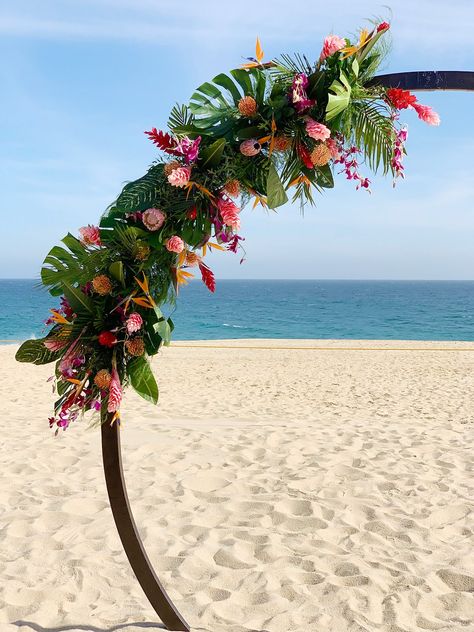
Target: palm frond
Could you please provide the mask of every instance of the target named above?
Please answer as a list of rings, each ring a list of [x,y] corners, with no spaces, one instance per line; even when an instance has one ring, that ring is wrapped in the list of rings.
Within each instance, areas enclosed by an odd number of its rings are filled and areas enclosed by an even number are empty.
[[[389,116],[384,115],[385,106],[372,101],[361,100],[352,102],[344,122],[346,134],[353,139],[355,145],[364,149],[365,161],[375,173],[381,166],[385,175],[391,170],[391,161],[393,150],[393,124]]]

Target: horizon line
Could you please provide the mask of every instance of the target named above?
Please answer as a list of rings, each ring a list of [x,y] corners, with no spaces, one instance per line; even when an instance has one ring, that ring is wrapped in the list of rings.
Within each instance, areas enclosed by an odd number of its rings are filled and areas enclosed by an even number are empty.
[[[334,278],[326,278],[322,277],[316,278],[276,278],[254,277],[250,278],[220,277],[216,277],[216,281],[292,281],[340,281],[344,282],[348,281],[375,282],[459,282],[474,282],[474,279],[444,278],[429,279],[423,278],[344,278],[340,277]],[[41,283],[41,279],[33,277],[0,277],[0,281],[36,281]],[[189,279],[189,283],[200,282],[200,278]]]

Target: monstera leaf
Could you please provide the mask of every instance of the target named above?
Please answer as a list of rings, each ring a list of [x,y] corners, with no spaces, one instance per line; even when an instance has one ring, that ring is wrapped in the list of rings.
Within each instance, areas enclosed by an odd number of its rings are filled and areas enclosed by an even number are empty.
[[[258,104],[262,103],[265,96],[267,85],[267,76],[259,69],[238,69],[230,71],[230,76],[223,74],[219,74],[210,82],[206,82],[199,86],[192,96],[189,108],[193,116],[193,126],[205,129],[206,133],[214,136],[225,137],[229,135],[235,125],[235,115],[239,100],[245,96],[252,96]]]
[[[350,102],[351,92],[351,86],[345,74],[341,72],[338,80],[334,80],[329,89],[328,103],[326,109],[326,119],[329,121],[337,116],[346,109]]]
[[[49,292],[54,296],[58,296],[63,294],[63,283],[73,284],[77,283],[84,284],[94,275],[101,256],[100,251],[87,251],[78,239],[69,233],[62,241],[66,247],[55,246],[48,254],[44,261],[41,276],[42,283],[49,288]]]

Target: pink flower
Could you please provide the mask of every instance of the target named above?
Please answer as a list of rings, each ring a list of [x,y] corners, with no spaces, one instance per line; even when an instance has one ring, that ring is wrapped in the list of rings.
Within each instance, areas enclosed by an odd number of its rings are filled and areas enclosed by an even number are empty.
[[[178,143],[175,149],[176,152],[183,155],[188,163],[193,162],[197,159],[199,152],[199,147],[201,140],[201,135],[193,141],[186,136],[181,139]]]
[[[235,204],[232,200],[221,197],[218,199],[217,204],[220,214],[225,225],[230,227],[234,230],[240,230],[240,220],[239,215],[240,209]]]
[[[342,49],[346,44],[345,40],[340,37],[336,35],[331,34],[326,37],[324,41],[323,46],[320,57],[320,62]]]
[[[191,169],[188,167],[178,167],[171,172],[168,176],[168,182],[173,186],[180,187],[184,187],[189,182],[191,174]]]
[[[430,125],[438,126],[440,123],[440,117],[430,106],[422,105],[418,103],[414,103],[412,106],[417,113],[419,118]]]
[[[325,143],[328,148],[329,149],[331,154],[331,158],[335,160],[338,160],[341,156],[339,147],[337,141],[332,138],[328,138]]]
[[[309,136],[315,140],[325,141],[329,138],[331,133],[329,129],[324,124],[316,122],[309,116],[305,118],[306,126],[306,131]]]
[[[178,236],[173,236],[167,240],[165,244],[166,247],[168,251],[177,253],[181,253],[183,251],[184,247],[184,243],[182,239]]]
[[[120,407],[121,402],[123,393],[121,385],[119,376],[115,367],[112,371],[112,377],[109,388],[109,396],[107,410],[110,414],[118,411]]]
[[[43,341],[44,346],[49,350],[49,351],[54,352],[60,351],[66,347],[68,343],[68,341],[53,339],[47,339]]]
[[[159,209],[155,208],[150,208],[145,211],[142,215],[142,221],[146,228],[151,231],[156,231],[160,229],[163,225],[167,216]]]
[[[98,227],[89,225],[78,230],[82,237],[81,241],[83,245],[93,245],[100,246],[101,244],[100,235],[100,231]]]
[[[243,141],[240,145],[240,151],[243,155],[251,157],[257,155],[261,150],[261,146],[259,142],[255,139],[250,139]]]
[[[126,321],[126,329],[128,334],[134,333],[140,330],[143,324],[143,319],[139,313],[134,312],[130,315]]]

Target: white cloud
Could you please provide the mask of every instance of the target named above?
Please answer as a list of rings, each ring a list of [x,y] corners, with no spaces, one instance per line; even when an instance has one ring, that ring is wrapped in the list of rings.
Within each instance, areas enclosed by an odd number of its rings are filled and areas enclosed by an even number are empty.
[[[338,3],[337,11],[332,3],[300,2],[296,11],[295,5],[284,0],[221,2],[214,0],[189,1],[178,3],[157,0],[83,0],[79,3],[67,3],[56,0],[44,0],[40,3],[32,0],[21,0],[0,11],[0,32],[11,37],[25,37],[132,40],[179,45],[183,38],[189,38],[215,46],[215,42],[233,42],[264,33],[267,42],[282,42],[316,38],[318,42],[315,48],[319,48],[321,36],[328,31],[349,32],[364,24],[364,19],[377,15],[390,15],[390,10],[382,4],[362,0],[356,4],[348,1]],[[412,47],[414,51],[429,50],[451,55],[463,54],[463,49],[454,47],[452,42],[469,42],[474,28],[474,12],[471,0],[461,0],[448,6],[439,0],[402,0],[393,8],[393,25],[398,45]]]

